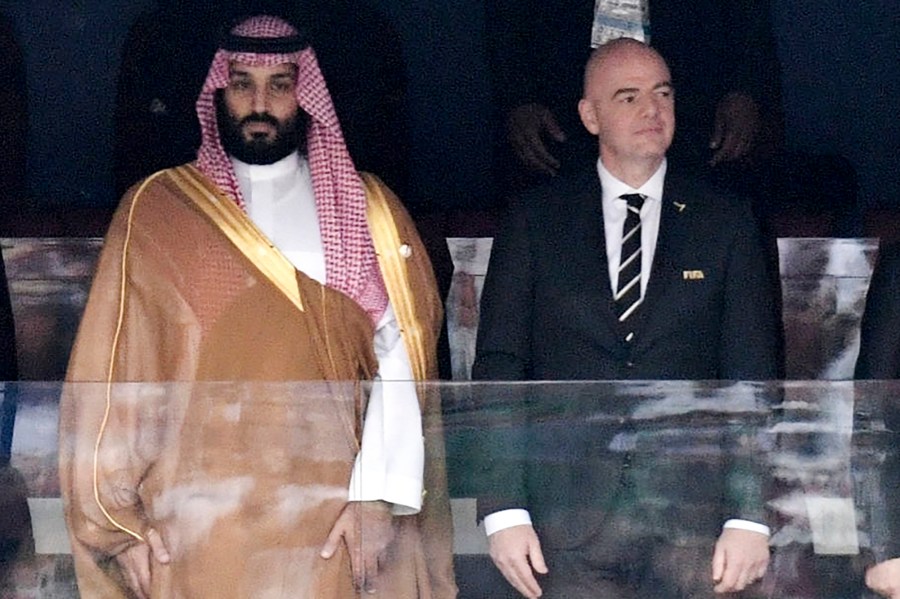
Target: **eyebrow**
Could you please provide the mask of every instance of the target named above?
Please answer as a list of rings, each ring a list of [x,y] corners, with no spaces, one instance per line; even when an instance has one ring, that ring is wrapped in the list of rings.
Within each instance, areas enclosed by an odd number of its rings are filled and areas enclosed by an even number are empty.
[[[641,92],[639,88],[620,88],[614,92],[612,98],[614,99],[622,95],[633,94]],[[675,90],[670,81],[664,81],[658,83],[654,85],[651,91],[657,91],[663,88],[667,88],[671,90]]]
[[[272,74],[270,78],[287,78],[294,79],[297,75],[297,71],[295,67],[282,72]],[[229,66],[229,77],[238,76],[251,76],[249,71],[239,67]]]
[[[635,94],[641,91],[637,88],[620,88],[614,92],[612,98],[614,99],[620,96],[630,94]]]

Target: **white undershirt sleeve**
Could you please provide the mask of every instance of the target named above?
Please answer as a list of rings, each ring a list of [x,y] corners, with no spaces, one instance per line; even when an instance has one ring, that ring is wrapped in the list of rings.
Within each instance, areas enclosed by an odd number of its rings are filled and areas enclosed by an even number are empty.
[[[485,516],[484,520],[485,532],[487,536],[504,529],[519,525],[531,525],[532,521],[529,512],[524,509],[515,508],[513,509],[502,510]]]
[[[376,328],[374,342],[375,352],[378,362],[378,374],[374,381],[363,426],[361,449],[355,461],[350,483],[349,501],[366,501],[381,500],[394,504],[393,511],[394,515],[408,515],[417,513],[421,509],[423,485],[424,451],[420,408],[410,362],[393,309],[390,304]]]
[[[523,509],[516,508],[498,511],[484,517],[485,534],[489,536],[501,530],[519,525],[532,524],[532,520],[528,511]],[[724,522],[723,529],[733,528],[755,532],[768,536],[770,535],[770,528],[766,525],[747,520],[737,519],[731,519]]]

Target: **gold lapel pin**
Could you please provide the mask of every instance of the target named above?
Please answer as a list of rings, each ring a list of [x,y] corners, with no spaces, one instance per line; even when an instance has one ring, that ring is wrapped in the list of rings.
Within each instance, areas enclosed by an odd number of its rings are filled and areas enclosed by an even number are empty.
[[[686,207],[686,204],[678,202],[673,201],[673,205],[677,208],[678,212],[683,212]]]
[[[683,280],[703,280],[705,277],[703,270],[683,270]]]

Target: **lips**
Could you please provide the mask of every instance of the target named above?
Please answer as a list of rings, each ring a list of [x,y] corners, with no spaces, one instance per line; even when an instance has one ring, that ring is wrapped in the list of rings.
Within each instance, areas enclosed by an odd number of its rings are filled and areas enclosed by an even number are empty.
[[[245,123],[244,128],[245,132],[251,135],[268,134],[274,133],[276,129],[274,126],[268,123],[255,121],[251,122]]]

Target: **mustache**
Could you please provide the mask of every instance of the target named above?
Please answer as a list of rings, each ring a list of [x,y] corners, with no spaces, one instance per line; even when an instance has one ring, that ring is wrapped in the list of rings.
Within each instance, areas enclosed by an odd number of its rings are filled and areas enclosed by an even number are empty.
[[[239,125],[243,126],[250,123],[258,123],[267,124],[277,128],[281,123],[273,116],[269,113],[252,113],[240,120]]]

